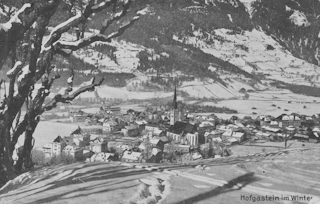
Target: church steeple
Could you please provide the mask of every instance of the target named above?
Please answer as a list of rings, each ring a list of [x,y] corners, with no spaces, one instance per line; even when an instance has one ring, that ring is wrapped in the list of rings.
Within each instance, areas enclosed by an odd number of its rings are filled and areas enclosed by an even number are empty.
[[[170,115],[170,125],[174,125],[175,123],[175,122],[179,121],[183,121],[183,120],[184,115],[183,110],[180,110],[178,109],[177,94],[176,86],[175,85],[174,94],[172,106],[172,109]]]
[[[173,105],[172,103],[173,109],[176,109],[174,110],[178,109],[177,96],[176,89],[176,85],[175,87],[174,92]]]

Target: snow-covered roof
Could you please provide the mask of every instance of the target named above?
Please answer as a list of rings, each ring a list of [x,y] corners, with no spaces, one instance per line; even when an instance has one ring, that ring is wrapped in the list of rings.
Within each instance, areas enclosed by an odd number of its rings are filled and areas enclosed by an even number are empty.
[[[238,122],[236,122],[235,125],[239,127],[245,127],[242,123]]]
[[[155,135],[160,135],[163,131],[164,130],[156,129],[153,131],[154,136]]]
[[[222,136],[226,136],[231,137],[232,135],[232,131],[227,131],[223,133]]]
[[[218,142],[222,142],[222,139],[219,137],[215,138],[212,138],[212,141]]]
[[[153,148],[152,150],[152,154],[155,155],[156,155],[160,152],[162,151],[158,148]]]
[[[123,154],[122,158],[131,160],[136,161],[138,161],[142,154],[143,153],[130,151],[125,151]]]
[[[308,135],[298,134],[298,133],[294,135],[295,137],[306,138],[306,139],[310,137]]]
[[[117,148],[119,148],[123,150],[127,150],[130,149],[128,145],[118,145]]]
[[[150,141],[151,144],[155,145],[159,143],[160,139],[158,139],[152,138]]]
[[[44,146],[42,147],[46,149],[51,149],[52,147],[52,143],[49,143]]]
[[[194,118],[194,115],[192,114],[187,114],[187,118]]]
[[[295,115],[283,115],[279,117],[281,120],[286,121],[301,120],[300,117],[299,117]]]
[[[238,140],[234,138],[229,138],[228,141],[231,142],[238,142]]]
[[[272,121],[271,120],[270,125],[278,125],[278,122],[276,121]]]
[[[245,135],[243,134],[245,133],[240,132],[233,132],[232,137],[240,138]]]
[[[148,122],[144,120],[139,120],[141,121],[135,121],[135,123],[139,125],[143,125],[148,124]]]
[[[196,152],[192,154],[192,158],[195,159],[201,159],[202,157],[202,155],[197,152]]]
[[[255,134],[258,136],[263,136],[268,137],[272,134],[268,133],[258,132]]]
[[[77,146],[73,145],[68,145],[62,150],[65,151],[70,152],[74,152],[80,150]]]
[[[281,130],[278,128],[273,128],[266,126],[261,127],[267,131],[273,132],[277,132]]]
[[[143,150],[147,148],[146,147],[143,143],[141,143],[138,148]]]
[[[294,127],[290,126],[285,128],[289,131],[294,131],[296,129]]]
[[[111,120],[104,122],[103,125],[104,126],[111,125],[109,126],[114,126],[118,125],[116,121],[112,120]]]
[[[90,160],[93,161],[105,161],[109,159],[111,157],[115,155],[113,153],[109,153],[99,152],[101,153],[97,153],[91,156]]]
[[[315,129],[314,127],[312,131],[315,132],[320,132],[320,128],[319,127],[315,127]]]
[[[201,122],[202,123],[198,126],[200,127],[203,127],[214,126],[214,124],[212,122],[205,121]]]

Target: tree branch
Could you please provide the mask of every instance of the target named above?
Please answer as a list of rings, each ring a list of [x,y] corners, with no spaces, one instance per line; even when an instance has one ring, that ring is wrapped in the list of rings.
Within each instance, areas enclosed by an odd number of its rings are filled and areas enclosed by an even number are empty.
[[[21,134],[22,135],[25,131],[26,127],[28,123],[26,122],[28,122],[28,118],[27,113],[24,117],[24,118],[15,129],[11,137],[10,147],[10,151],[13,152],[15,148],[15,146]]]
[[[74,51],[87,46],[93,43],[98,41],[105,42],[111,42],[112,39],[121,36],[125,31],[127,29],[133,25],[134,23],[140,19],[140,17],[148,13],[148,8],[146,8],[136,13],[136,15],[128,22],[123,25],[115,32],[114,32],[107,36],[100,34],[101,33],[97,34],[91,36],[87,38],[81,39],[77,41],[73,42],[59,41],[55,46],[56,50],[62,50],[62,49]]]
[[[66,32],[73,27],[74,27],[85,21],[94,13],[101,11],[106,8],[109,7],[117,2],[117,0],[106,0],[98,4],[94,5],[90,3],[87,5],[83,13],[79,13],[76,15],[70,18],[66,21],[58,25],[52,30],[48,39],[44,45],[43,49],[45,49],[51,45],[54,45],[60,38],[62,34]]]
[[[113,22],[119,20],[124,16],[126,15],[129,9],[132,2],[132,0],[129,0],[123,3],[123,8],[121,12],[117,13],[110,18],[111,19],[107,19],[103,22],[103,26],[100,30],[100,34],[103,34],[109,27]]]
[[[86,92],[87,91],[93,91],[96,86],[100,86],[103,83],[104,79],[105,78],[103,78],[98,81],[98,83],[95,79],[92,84],[79,88],[79,89],[70,95],[64,95],[58,94],[53,98],[51,102],[48,103],[48,104],[43,107],[43,111],[47,111],[52,109],[56,107],[57,103],[69,103],[78,96],[82,93]]]
[[[36,21],[37,17],[44,13],[49,12],[53,10],[60,4],[61,0],[54,0],[42,3],[34,4],[27,3],[13,16],[12,16],[8,22],[0,24],[0,70],[3,64],[11,52],[16,49],[14,45],[23,38],[24,34],[28,31],[32,24]]]

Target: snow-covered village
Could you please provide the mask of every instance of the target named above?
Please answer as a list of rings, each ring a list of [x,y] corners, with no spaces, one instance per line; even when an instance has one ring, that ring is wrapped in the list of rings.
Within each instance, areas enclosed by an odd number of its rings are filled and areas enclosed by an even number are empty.
[[[177,100],[177,93],[175,89],[171,104],[163,105],[154,105],[136,106],[142,111],[134,110],[134,104],[120,104],[113,106],[102,104],[101,108],[71,109],[65,106],[60,106],[60,111],[43,117],[44,121],[56,121],[57,123],[70,124],[70,129],[74,128],[71,132],[59,135],[42,147],[45,157],[43,161],[62,154],[71,155],[74,160],[92,162],[99,161],[103,162],[118,161],[145,163],[181,163],[210,158],[228,157],[234,154],[243,155],[287,148],[292,146],[299,147],[316,145],[320,140],[320,116],[316,114],[310,116],[294,113],[290,114],[284,113],[276,116],[266,115],[248,116],[240,117],[235,114],[228,114],[230,118],[223,119],[208,110],[210,106],[185,106]],[[51,117],[59,118],[50,120],[44,119]],[[128,109],[121,109],[126,105]],[[262,147],[257,150],[256,146]],[[101,105],[97,102],[95,106]]]
[[[19,203],[23,204],[46,203],[56,204],[91,203],[129,204],[246,203],[320,204],[320,173],[320,32],[319,28],[320,0],[97,0],[12,0],[0,2],[0,204]]]

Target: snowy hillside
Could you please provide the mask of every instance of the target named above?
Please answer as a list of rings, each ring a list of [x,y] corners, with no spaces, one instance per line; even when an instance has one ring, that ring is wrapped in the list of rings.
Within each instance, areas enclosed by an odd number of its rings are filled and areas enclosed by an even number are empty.
[[[194,37],[186,37],[182,39],[176,38],[174,39],[192,45],[200,49],[206,53],[213,55],[221,59],[229,62],[249,73],[258,72],[263,74],[266,79],[282,81],[287,83],[311,85],[319,83],[319,66],[307,62],[301,59],[295,57],[270,36],[267,35],[262,31],[254,29],[250,31],[235,32],[227,29],[215,29],[212,34],[207,33],[204,35],[203,31],[199,30],[193,31]],[[306,78],[310,78],[310,80],[306,80]]]
[[[308,94],[312,96],[318,96],[319,78],[319,19],[320,11],[312,9],[320,4],[318,0],[311,4],[298,0],[281,1],[275,0],[192,0],[168,0],[161,4],[156,2],[148,2],[152,12],[141,19],[120,37],[110,43],[96,43],[87,48],[72,53],[72,57],[65,59],[56,58],[54,62],[62,76],[54,85],[56,89],[53,94],[66,87],[66,80],[71,68],[77,72],[74,83],[77,88],[95,76],[105,77],[105,83],[97,90],[100,97],[129,99],[133,98],[147,98],[155,96],[166,96],[171,93],[176,83],[179,90],[186,92],[190,97],[197,98],[231,99],[236,98],[240,99],[245,96],[244,90],[258,91],[283,88],[291,90],[299,88],[298,94]],[[105,16],[101,15],[96,15],[89,24],[84,37],[97,33],[96,25],[100,25]],[[76,33],[73,29],[66,33],[61,40],[72,42],[76,40]],[[133,4],[133,9],[139,8],[140,3]],[[312,93],[304,92],[309,88],[313,89]],[[88,97],[95,94],[87,93]]]

